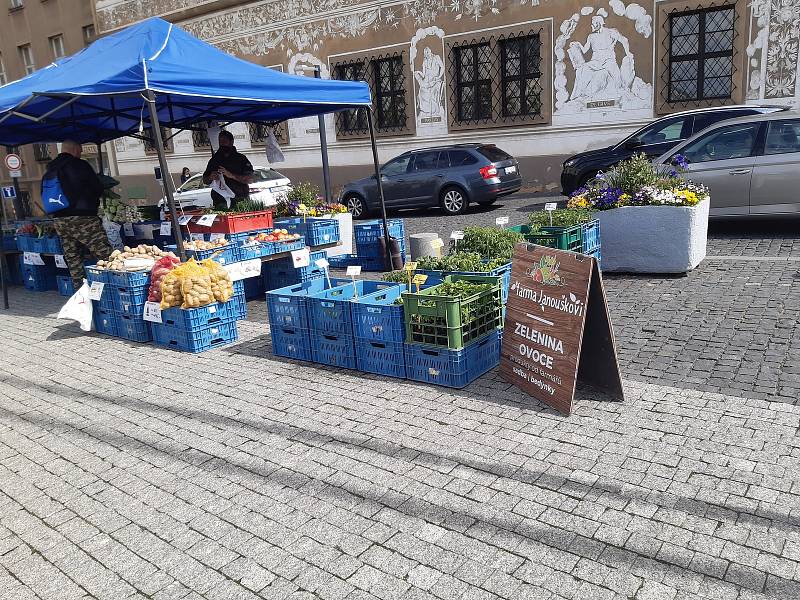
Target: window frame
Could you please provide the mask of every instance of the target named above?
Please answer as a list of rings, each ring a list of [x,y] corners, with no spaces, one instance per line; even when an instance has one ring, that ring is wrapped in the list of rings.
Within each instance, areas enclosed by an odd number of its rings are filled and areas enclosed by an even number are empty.
[[[673,153],[672,157],[678,154],[684,155],[691,164],[703,164],[721,161],[732,160],[736,160],[746,158],[755,158],[763,153],[761,148],[762,144],[761,138],[763,137],[764,125],[764,121],[756,121],[744,123],[731,123],[722,125],[709,131],[690,144],[683,146],[680,151]],[[690,145],[699,144],[704,140],[713,136],[718,135],[728,128],[752,126],[755,128],[754,135],[749,155],[740,157],[730,158],[722,158],[705,161],[701,161],[691,160],[687,154]]]
[[[539,34],[531,33],[531,34],[501,39],[499,45],[501,61],[500,65],[501,99],[501,113],[504,118],[529,116],[529,114],[521,112],[515,114],[507,112],[507,90],[509,82],[519,82],[519,95],[520,107],[522,107],[527,82],[531,80],[541,81],[542,47]],[[505,73],[507,48],[513,42],[520,44],[520,73],[511,77]],[[530,73],[523,72],[522,67],[525,63],[525,43],[519,43],[531,39],[535,39],[537,46],[538,69],[534,72]],[[541,106],[541,93],[538,99]]]
[[[155,147],[155,140],[152,140],[151,127],[144,127],[143,136],[148,139],[141,139],[144,149],[146,155],[156,155],[157,151]],[[162,140],[166,140],[164,143],[164,149],[165,153],[174,153],[174,147],[171,129],[161,126]]]
[[[257,133],[259,128],[263,127],[265,132],[267,128],[271,128],[279,146],[286,146],[289,142],[289,134],[286,120],[276,123],[259,123],[247,122],[249,140],[250,138],[251,147],[264,147],[266,144],[266,136],[262,136]]]
[[[749,8],[746,0],[729,0],[722,2],[718,0],[664,0],[656,3],[656,9],[654,35],[656,41],[654,62],[656,66],[656,72],[654,96],[655,110],[656,115],[662,116],[675,112],[699,108],[704,108],[744,104],[745,100],[747,71],[746,64],[747,25],[749,21]],[[681,100],[671,101],[669,97],[670,69],[670,33],[671,16],[693,12],[717,9],[723,7],[731,7],[734,11],[731,89],[730,98],[722,98],[699,100]]]
[[[36,65],[31,44],[28,43],[17,46],[21,62],[26,76],[36,72]],[[30,65],[28,62],[26,59],[30,59]]]
[[[57,60],[66,56],[66,49],[63,34],[59,34],[48,37],[48,41],[51,52],[53,56],[53,60]],[[56,41],[60,46],[61,54],[57,54]]]
[[[551,123],[552,119],[552,19],[532,21],[512,26],[445,36],[445,53],[448,94],[448,130],[452,132],[504,127],[516,127]],[[538,114],[504,114],[506,83],[514,79],[527,80],[526,76],[509,76],[505,74],[505,65],[502,61],[508,41],[524,39],[531,37],[538,37],[539,58],[538,62],[539,110]],[[487,42],[490,47],[491,73],[491,117],[471,120],[461,120],[458,81],[460,77],[460,56],[458,48],[478,46]],[[520,85],[520,99],[524,91]]]
[[[762,156],[782,156],[788,154],[795,154],[800,153],[800,135],[798,135],[798,150],[787,152],[768,152],[768,141],[771,128],[776,125],[788,123],[791,124],[796,124],[796,128],[800,129],[800,119],[777,119],[775,120],[770,120],[765,122],[766,126],[764,134],[764,144],[762,152],[759,154]]]
[[[33,149],[33,153],[35,161],[40,163],[44,163],[48,162],[53,159],[50,153],[50,148],[49,144],[45,143],[32,143]]]
[[[19,10],[23,8],[24,8],[24,0],[10,0],[9,5],[9,11],[11,12]]]
[[[82,27],[82,32],[84,47],[88,47],[97,37],[95,25],[93,24],[89,24]],[[87,34],[91,31],[91,35]]]

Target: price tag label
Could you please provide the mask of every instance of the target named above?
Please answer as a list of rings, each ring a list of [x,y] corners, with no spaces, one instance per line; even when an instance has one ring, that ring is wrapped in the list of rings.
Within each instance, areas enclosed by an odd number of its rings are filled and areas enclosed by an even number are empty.
[[[557,204],[556,202],[548,202],[550,203],[546,203],[544,209],[547,211],[552,211],[556,210]]]
[[[444,246],[444,242],[440,237],[430,241],[431,247],[432,247],[436,249],[441,248]]]
[[[332,214],[327,214],[323,215],[323,218],[328,219],[333,219]]]
[[[227,265],[223,265],[223,267],[228,273],[232,281],[236,281],[261,276],[262,261],[259,259],[253,259],[251,260],[233,263]]]
[[[306,267],[310,265],[310,252],[308,248],[303,249],[291,251],[291,255],[293,263],[294,268],[299,268]]]
[[[322,258],[315,261],[315,265],[320,268],[325,269],[329,268],[329,262],[326,258]]]
[[[102,296],[105,284],[103,282],[99,282],[95,281],[90,286],[88,295],[90,300],[99,301]]]
[[[346,275],[350,277],[354,277],[360,275],[361,271],[361,266],[357,265],[353,265],[355,266],[348,266],[346,271]]]
[[[198,233],[194,233],[190,234],[191,241],[205,241],[205,235],[203,234]]]
[[[158,302],[146,302],[144,306],[143,316],[143,320],[146,321],[158,323],[162,323],[162,315],[160,305]]]
[[[415,261],[410,261],[404,264],[404,270],[411,272],[411,271],[415,271],[417,268],[418,263]]]
[[[202,226],[209,226],[213,225],[213,224],[216,219],[217,215],[215,214],[209,214],[201,216],[197,219],[196,224]]]
[[[462,231],[452,231],[450,237],[450,239],[455,240],[462,240],[464,237],[464,232]]]
[[[133,225],[132,223],[124,223],[123,226],[124,235],[129,236],[127,237],[132,237],[135,235]]]
[[[160,227],[160,235],[164,236],[168,236],[171,235],[172,231],[172,225],[170,221],[162,221]]]
[[[55,263],[57,268],[61,268],[65,269],[69,267],[68,266],[65,260],[63,255],[57,255],[59,254],[55,255]]]
[[[179,225],[186,225],[191,221],[192,217],[191,215],[183,215],[179,217],[178,222]]]
[[[418,286],[423,285],[426,281],[428,277],[427,275],[421,274],[415,274],[412,280],[412,283]]]
[[[43,265],[45,264],[40,254],[33,252],[24,252],[23,259],[24,264],[31,265]]]
[[[509,221],[509,217],[505,216],[501,216],[503,217],[497,217],[496,220],[496,224],[499,226],[505,226]]]
[[[225,234],[223,233],[214,233],[210,234],[210,241],[214,241],[222,239],[225,239]]]

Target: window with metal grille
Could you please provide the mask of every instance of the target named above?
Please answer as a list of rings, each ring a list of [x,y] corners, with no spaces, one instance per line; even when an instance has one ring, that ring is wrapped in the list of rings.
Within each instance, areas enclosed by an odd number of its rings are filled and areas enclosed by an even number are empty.
[[[192,136],[193,146],[196,150],[209,148],[211,147],[211,143],[209,138],[207,129],[203,129],[199,130],[192,130]]]
[[[248,127],[251,145],[258,146],[264,146],[268,137],[267,131],[271,129],[279,145],[284,145],[288,143],[288,134],[285,122],[273,123],[275,124],[259,123],[248,123]]]
[[[670,14],[669,22],[668,102],[676,102],[727,99],[732,97],[734,64],[733,63],[735,10],[733,6],[718,7]]]
[[[376,126],[379,130],[404,128],[406,121],[406,92],[404,88],[404,72],[402,56],[393,56],[373,61],[374,84],[377,108],[376,113]]]
[[[344,136],[353,135],[362,135],[368,133],[368,127],[367,116],[364,110],[348,110],[336,114],[336,121],[337,133]],[[339,80],[354,81],[365,81],[365,76],[366,62],[362,60],[339,64],[334,69],[334,77]]]
[[[156,152],[154,136],[150,127],[144,129],[143,136],[146,138],[143,140],[144,148],[146,153],[154,153]],[[164,148],[165,152],[172,152],[173,150],[171,135],[171,131],[162,127],[161,132],[162,140],[164,140]]]
[[[460,46],[454,49],[456,68],[457,109],[457,121],[462,122],[471,122],[492,119],[492,57],[491,46],[489,42],[482,43]]]
[[[23,6],[23,0],[10,0],[10,7],[11,9],[15,9],[22,8]]]
[[[540,40],[538,35],[529,35],[500,40],[501,60],[501,79],[502,111],[503,117],[522,116],[535,116],[539,114],[541,109],[541,95],[542,89],[540,84],[541,72]]]
[[[35,143],[33,145],[34,157],[36,161],[41,162],[46,162],[51,160],[49,145],[45,143]]]

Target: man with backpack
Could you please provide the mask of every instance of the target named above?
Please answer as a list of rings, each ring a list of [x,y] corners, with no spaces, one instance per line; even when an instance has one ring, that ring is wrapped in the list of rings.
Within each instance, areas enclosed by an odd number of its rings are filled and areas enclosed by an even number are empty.
[[[81,159],[82,145],[72,140],[65,140],[62,144],[61,152],[48,166],[42,181],[42,199],[44,211],[53,215],[55,228],[62,242],[65,262],[68,266],[75,290],[81,288],[85,276],[81,248],[86,248],[96,259],[105,259],[113,252],[98,214],[100,198],[103,192],[103,185],[89,163]]]

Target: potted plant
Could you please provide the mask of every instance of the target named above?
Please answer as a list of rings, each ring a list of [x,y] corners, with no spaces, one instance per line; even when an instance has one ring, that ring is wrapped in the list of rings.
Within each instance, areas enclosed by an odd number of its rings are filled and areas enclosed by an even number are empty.
[[[705,186],[683,179],[680,173],[686,170],[687,162],[678,154],[674,165],[658,166],[652,164],[643,153],[617,164],[611,171],[600,174],[585,187],[574,191],[567,206],[574,208],[591,208],[597,211],[602,239],[602,265],[604,271],[644,273],[685,273],[697,267],[706,255],[707,234],[710,198],[708,190]]]

